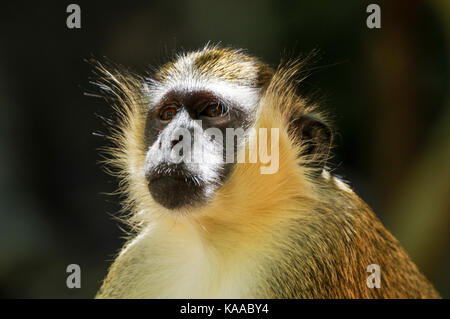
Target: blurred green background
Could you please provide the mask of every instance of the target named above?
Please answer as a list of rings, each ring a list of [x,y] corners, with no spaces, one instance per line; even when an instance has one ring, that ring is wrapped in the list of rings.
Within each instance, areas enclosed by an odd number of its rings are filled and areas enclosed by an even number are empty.
[[[450,221],[450,95],[449,91],[450,49],[450,0],[368,1],[281,1],[269,0],[247,1],[219,1],[196,0],[175,2],[166,1],[76,2],[81,8],[81,30],[71,30],[66,27],[68,1],[27,4],[2,4],[0,28],[0,298],[92,298],[98,288],[114,255],[123,243],[121,226],[111,217],[120,209],[120,198],[102,194],[115,190],[118,181],[102,172],[97,149],[107,142],[91,133],[107,131],[98,115],[113,118],[112,110],[103,100],[85,96],[84,92],[91,92],[92,66],[83,61],[90,58],[107,59],[143,72],[163,62],[179,49],[196,49],[211,41],[243,48],[276,67],[282,57],[304,55],[315,49],[320,51],[321,58],[311,69],[311,75],[300,87],[301,94],[318,96],[324,109],[331,114],[338,132],[334,156],[330,165],[336,174],[343,176],[363,199],[370,204],[386,226],[399,240],[417,264],[444,297],[450,297],[450,238],[448,234]],[[80,264],[82,273],[81,289],[67,289],[65,267],[71,263]],[[371,2],[381,5],[381,29],[368,29],[366,8]]]

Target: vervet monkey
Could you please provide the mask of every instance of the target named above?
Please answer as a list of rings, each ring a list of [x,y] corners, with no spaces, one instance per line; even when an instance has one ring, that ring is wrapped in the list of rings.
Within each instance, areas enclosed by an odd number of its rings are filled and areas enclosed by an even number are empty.
[[[296,78],[302,63],[290,62],[275,70],[241,50],[210,46],[197,51],[181,54],[158,70],[152,78],[143,78],[124,71],[112,71],[98,65],[103,80],[101,86],[114,95],[120,122],[110,135],[116,146],[111,148],[108,163],[115,167],[114,173],[121,179],[120,190],[125,196],[126,221],[132,229],[131,236],[114,261],[96,297],[101,298],[439,298],[437,292],[371,210],[345,183],[331,174],[325,166],[332,143],[332,131],[323,114],[296,93]],[[271,161],[278,161],[274,172],[263,172],[272,163],[264,162],[260,153],[252,151],[255,144],[272,151]],[[380,265],[380,288],[369,287],[367,267],[373,264]],[[227,128],[244,131],[242,138],[230,137],[236,143],[230,146]],[[194,158],[198,147],[204,150],[202,160]],[[215,129],[215,135],[206,133],[208,129]],[[174,155],[182,159],[177,162],[171,160]],[[267,136],[250,132],[266,132]]]

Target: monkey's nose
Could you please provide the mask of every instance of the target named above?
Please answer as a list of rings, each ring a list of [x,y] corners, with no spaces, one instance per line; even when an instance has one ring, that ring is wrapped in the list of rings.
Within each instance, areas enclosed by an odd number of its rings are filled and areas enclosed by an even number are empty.
[[[172,148],[181,141],[183,140],[183,135],[179,135],[178,139],[173,139],[171,142],[171,148]]]

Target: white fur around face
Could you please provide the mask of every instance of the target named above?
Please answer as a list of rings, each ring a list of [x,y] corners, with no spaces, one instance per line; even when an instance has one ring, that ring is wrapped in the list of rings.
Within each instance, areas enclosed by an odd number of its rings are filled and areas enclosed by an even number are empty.
[[[224,101],[232,102],[233,104],[238,105],[248,112],[251,112],[255,110],[259,101],[260,89],[248,86],[242,85],[222,79],[212,77],[199,73],[195,66],[195,61],[196,55],[192,56],[182,56],[175,64],[174,69],[177,70],[169,80],[162,82],[150,79],[148,84],[144,84],[144,93],[150,97],[152,102],[150,108],[160,103],[166,94],[172,91],[193,92],[202,90],[211,92]]]
[[[217,79],[188,77],[162,84],[156,82],[146,87],[146,92],[150,95],[153,105],[159,104],[166,94],[172,91],[182,91],[186,92],[205,91],[209,91],[222,100],[230,102],[241,107],[248,112],[254,111],[256,109],[259,99],[260,89],[235,84]]]

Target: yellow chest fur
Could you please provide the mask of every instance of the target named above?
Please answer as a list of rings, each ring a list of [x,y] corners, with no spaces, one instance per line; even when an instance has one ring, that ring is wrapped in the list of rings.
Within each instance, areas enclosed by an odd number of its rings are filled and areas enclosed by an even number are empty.
[[[115,263],[121,271],[119,282],[116,286],[122,291],[117,295],[129,298],[244,298],[254,294],[250,291],[253,284],[255,272],[251,265],[255,265],[254,261],[249,263],[250,259],[245,257],[243,253],[226,257],[218,253],[203,241],[197,229],[184,225],[175,225],[163,227],[149,226],[143,229],[138,236],[127,245],[123,249]]]

